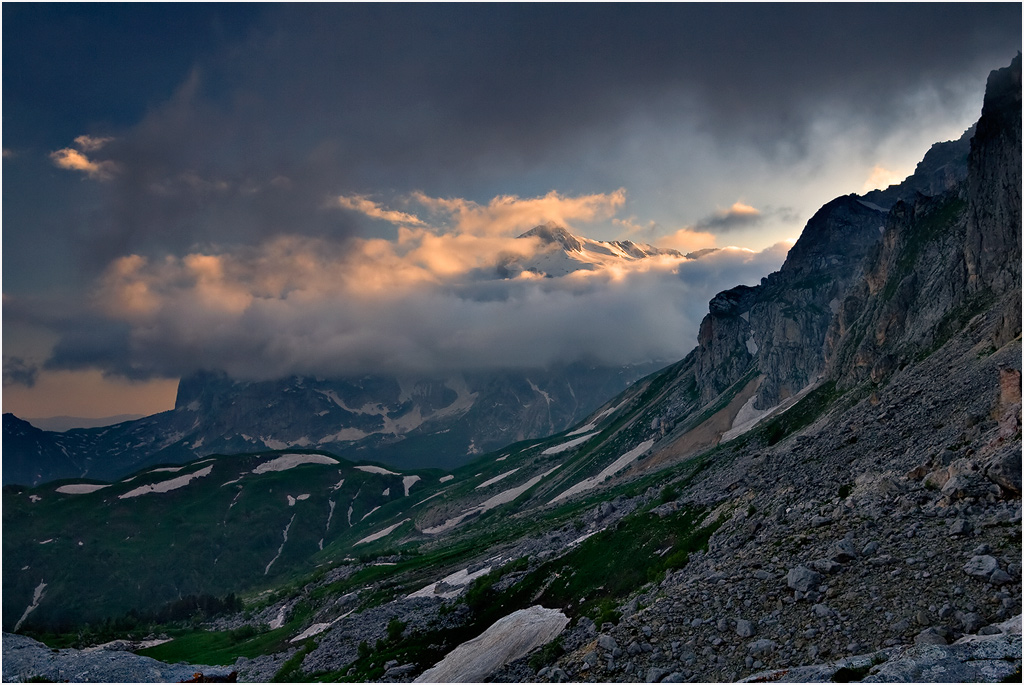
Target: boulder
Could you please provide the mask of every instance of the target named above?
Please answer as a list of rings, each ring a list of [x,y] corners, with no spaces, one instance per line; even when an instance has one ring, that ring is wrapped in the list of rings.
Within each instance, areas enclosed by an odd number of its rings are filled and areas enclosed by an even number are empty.
[[[801,592],[807,592],[816,589],[820,584],[822,578],[820,574],[803,566],[798,566],[791,569],[787,575],[787,584],[790,589]]]
[[[992,573],[998,569],[998,561],[993,557],[986,554],[973,556],[962,569],[969,576],[987,579]]]

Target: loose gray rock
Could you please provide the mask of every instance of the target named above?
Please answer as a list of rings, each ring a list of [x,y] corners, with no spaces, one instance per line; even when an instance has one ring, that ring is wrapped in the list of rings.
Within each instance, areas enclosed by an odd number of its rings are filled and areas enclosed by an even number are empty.
[[[777,643],[769,639],[759,639],[748,644],[748,651],[750,654],[755,656],[769,654],[776,650]]]
[[[982,555],[973,556],[963,568],[964,572],[969,575],[975,577],[988,579],[991,574],[998,569],[998,563],[995,558],[987,554],[980,554]]]
[[[943,645],[949,644],[947,638],[943,633],[943,631],[934,627],[930,627],[920,632],[914,639],[914,643],[918,645],[932,644]]]
[[[997,568],[988,577],[989,582],[995,585],[1000,586],[1014,582],[1011,576],[1001,569]]]
[[[652,667],[648,669],[645,680],[646,683],[657,683],[662,681],[671,672],[666,669],[656,667]]]
[[[746,638],[752,637],[754,634],[754,624],[748,620],[742,619],[738,619],[736,627],[736,632],[739,637]]]
[[[803,566],[797,566],[790,570],[787,575],[787,586],[795,591],[806,592],[816,589],[819,585],[821,581],[821,575],[814,571]]]
[[[966,519],[962,518],[958,518],[950,525],[949,534],[952,536],[957,536],[970,534],[972,532],[973,528],[972,524]]]
[[[610,635],[602,634],[597,638],[597,645],[608,652],[618,648],[617,642]]]

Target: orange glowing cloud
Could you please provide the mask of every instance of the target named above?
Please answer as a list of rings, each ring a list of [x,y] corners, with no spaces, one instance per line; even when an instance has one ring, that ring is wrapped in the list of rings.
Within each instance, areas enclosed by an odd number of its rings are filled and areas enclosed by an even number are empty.
[[[97,151],[114,139],[109,137],[98,137],[87,135],[81,135],[73,139],[78,148],[67,147],[50,153],[50,158],[57,167],[86,173],[89,177],[98,180],[109,180],[118,169],[117,164],[110,160],[97,161],[91,159],[83,153]]]
[[[891,185],[900,183],[905,179],[906,175],[895,171],[890,170],[880,165],[875,165],[872,169],[870,175],[863,185],[861,193],[865,193],[877,189],[883,189]]]
[[[117,166],[112,160],[98,161],[91,160],[83,153],[72,148],[64,148],[50,153],[50,157],[54,164],[60,168],[84,172],[91,178],[98,180],[109,180],[117,170]]]
[[[716,243],[716,236],[709,232],[698,231],[687,228],[683,228],[671,234],[658,239],[657,244],[659,247],[675,249],[681,252],[690,252],[708,248],[715,247]]]
[[[387,209],[363,195],[355,195],[353,196],[338,196],[337,203],[340,207],[359,212],[369,217],[382,220],[401,225],[424,225],[424,222],[413,214]]]
[[[507,235],[526,231],[538,225],[550,222],[569,227],[575,222],[590,222],[611,217],[625,204],[626,192],[623,187],[613,192],[570,197],[561,194],[554,190],[541,197],[523,198],[513,195],[495,196],[486,206],[464,199],[432,198],[422,193],[413,193],[413,199],[431,211],[448,216],[456,232],[478,235]]]
[[[88,152],[99,150],[108,143],[112,141],[113,137],[101,137],[86,135],[77,136],[74,140],[80,150]]]

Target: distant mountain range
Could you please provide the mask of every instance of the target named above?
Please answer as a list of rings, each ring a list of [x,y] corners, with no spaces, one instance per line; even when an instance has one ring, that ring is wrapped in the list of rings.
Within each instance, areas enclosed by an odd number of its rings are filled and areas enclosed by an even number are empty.
[[[145,414],[121,414],[112,416],[96,418],[65,416],[59,416],[40,418],[26,418],[25,420],[41,430],[56,432],[63,432],[75,428],[91,428],[102,427],[143,418]]]

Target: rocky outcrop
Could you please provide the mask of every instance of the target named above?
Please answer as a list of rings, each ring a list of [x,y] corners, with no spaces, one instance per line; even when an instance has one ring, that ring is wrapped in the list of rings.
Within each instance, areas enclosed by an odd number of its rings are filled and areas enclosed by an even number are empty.
[[[918,195],[929,196],[939,195],[953,188],[966,179],[967,173],[967,164],[971,138],[975,135],[976,126],[970,126],[958,140],[934,143],[916,167],[913,174],[898,185],[892,185],[885,189],[870,191],[863,196],[864,200],[880,206],[884,209],[888,210],[899,201],[913,201]]]
[[[975,292],[987,288],[999,293],[1015,289],[1019,296],[1021,280],[1021,56],[1019,52],[1010,66],[995,71],[989,76],[982,113],[971,147],[966,195],[969,206],[964,254],[969,290]]]
[[[764,377],[754,407],[760,409],[771,407],[794,395],[816,378],[823,369],[825,335],[840,299],[859,274],[860,262],[879,239],[884,218],[883,212],[853,195],[838,198],[822,207],[810,220],[779,271],[768,276],[757,287],[740,286],[718,294],[709,304],[709,312],[700,327],[696,365],[701,402],[708,402],[738,380],[755,364]]]
[[[41,680],[49,682],[234,682],[234,669],[230,667],[164,663],[151,658],[116,649],[79,650],[75,649],[52,649],[37,641],[21,635],[3,633],[3,682],[28,682]]]
[[[992,73],[981,118],[972,141],[966,181],[941,195],[897,202],[887,217],[882,241],[870,252],[864,264],[864,279],[850,289],[840,306],[826,338],[829,375],[845,388],[869,379],[879,383],[910,362],[930,353],[981,311],[996,306],[1002,314],[1001,324],[991,335],[991,350],[1019,335],[1021,278],[1021,125],[1021,63],[1019,54],[1010,66]]]
[[[991,634],[965,636],[949,646],[945,641],[928,643],[924,641],[913,646],[889,649],[850,657],[826,664],[761,672],[746,678],[742,682],[875,682],[999,682],[1021,673],[1021,615],[994,627]]]

